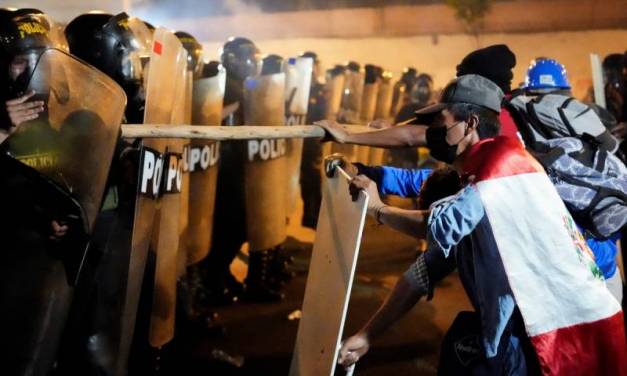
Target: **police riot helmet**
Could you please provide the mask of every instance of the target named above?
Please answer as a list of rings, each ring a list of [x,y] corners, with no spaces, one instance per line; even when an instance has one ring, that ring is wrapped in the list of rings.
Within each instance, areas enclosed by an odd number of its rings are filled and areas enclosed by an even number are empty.
[[[299,57],[303,57],[312,58],[314,63],[315,64],[319,63],[318,57],[316,53],[312,51],[305,51],[300,54]]]
[[[373,84],[377,82],[377,80],[381,78],[383,73],[383,69],[381,67],[374,65],[370,64],[366,64],[365,67],[365,83],[368,84]]]
[[[6,98],[12,98],[22,95],[26,89],[41,54],[46,49],[54,46],[50,39],[50,32],[48,20],[40,13],[22,12],[7,10],[0,13],[0,66],[5,94]]]
[[[428,104],[432,96],[433,86],[433,81],[431,76],[425,73],[422,73],[416,76],[414,84],[411,89],[410,94],[410,101],[413,103]]]
[[[125,13],[114,15],[103,13],[88,13],[77,17],[66,26],[65,32],[69,45],[71,53],[91,64],[116,81],[124,90],[128,99],[126,115],[128,120],[132,122],[141,122],[143,118],[143,109],[145,102],[145,92],[143,86],[143,67],[149,56],[144,42],[129,26],[129,16]]]
[[[266,56],[262,60],[261,75],[268,75],[275,74],[283,72],[285,67],[285,63],[284,59],[280,56],[275,54],[271,54]]]
[[[360,64],[354,61],[350,61],[346,64],[346,68],[350,71],[354,72],[358,72],[362,69],[361,68]]]
[[[241,81],[245,80],[248,76],[253,76],[257,74],[259,55],[259,51],[255,44],[249,39],[241,37],[235,37],[228,40],[221,49],[221,61],[224,67],[226,68],[228,77]]]
[[[184,47],[188,54],[188,70],[194,71],[194,76],[199,75],[203,67],[202,64],[202,53],[203,48],[201,44],[190,34],[186,32],[182,31],[176,31],[175,34]]]
[[[527,71],[525,82],[524,89],[530,91],[537,90],[556,89],[567,90],[571,88],[565,67],[556,60],[548,58],[539,58],[532,61]]]

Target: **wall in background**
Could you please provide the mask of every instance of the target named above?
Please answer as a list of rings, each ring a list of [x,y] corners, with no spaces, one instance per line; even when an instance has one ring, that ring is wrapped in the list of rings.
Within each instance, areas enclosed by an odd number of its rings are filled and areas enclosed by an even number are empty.
[[[477,48],[477,39],[463,35],[452,35],[375,38],[304,38],[282,39],[254,39],[262,53],[276,53],[285,57],[294,56],[305,50],[311,50],[317,52],[324,69],[351,59],[363,64],[368,63],[378,64],[391,71],[397,76],[407,65],[415,66],[418,70],[431,74],[434,78],[437,87],[441,87],[454,77],[456,66],[466,54]],[[517,56],[517,65],[515,69],[514,85],[523,80],[529,63],[534,57],[543,56],[556,58],[566,66],[576,97],[582,97],[591,84],[591,75],[589,57],[590,52],[598,53],[603,57],[609,53],[626,51],[627,47],[627,30],[602,30],[596,31],[520,34],[484,34],[479,41],[481,46],[502,43],[507,44]],[[218,59],[222,42],[209,42],[204,44],[206,59]]]

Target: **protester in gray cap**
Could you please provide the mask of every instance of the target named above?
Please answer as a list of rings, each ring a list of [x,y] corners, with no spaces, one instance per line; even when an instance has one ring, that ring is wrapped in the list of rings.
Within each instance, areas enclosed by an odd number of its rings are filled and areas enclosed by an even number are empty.
[[[434,158],[452,165],[463,188],[456,194],[432,203],[429,210],[407,210],[383,204],[379,197],[380,191],[396,194],[421,191],[423,183],[415,175],[424,176],[420,170],[388,169],[376,183],[363,175],[358,175],[351,180],[350,191],[354,198],[363,189],[369,194],[368,213],[378,221],[406,234],[428,239],[428,248],[399,280],[383,304],[361,330],[344,341],[340,350],[339,363],[347,367],[358,361],[369,349],[371,341],[398,320],[423,297],[431,298],[435,284],[456,269],[474,310],[460,313],[444,338],[438,373],[445,375],[477,374],[488,375],[514,375],[537,374],[558,364],[568,370],[576,369],[580,344],[587,341],[596,343],[590,349],[593,353],[584,368],[588,370],[617,367],[624,347],[620,339],[616,342],[600,327],[579,337],[556,339],[570,355],[556,356],[557,347],[542,347],[537,344],[543,334],[535,326],[539,321],[544,328],[559,328],[562,312],[591,312],[591,322],[613,321],[622,330],[622,317],[618,304],[599,279],[592,257],[585,264],[573,248],[578,245],[570,227],[561,224],[569,216],[552,184],[542,169],[517,140],[499,134],[499,115],[503,91],[490,80],[477,75],[465,75],[454,80],[444,89],[440,102],[416,112],[422,124],[430,125],[425,132],[426,141]],[[433,174],[425,183],[429,191],[450,189],[452,173]],[[608,345],[607,365],[598,349]],[[512,259],[512,254],[521,255],[519,247],[532,256]],[[512,209],[522,205],[526,208],[524,213]],[[534,286],[542,286],[543,294],[537,294]],[[604,305],[613,307],[609,312],[601,312]],[[516,229],[504,233],[499,228]],[[539,311],[530,308],[539,306],[545,308]],[[591,301],[597,298],[602,299],[602,303]]]

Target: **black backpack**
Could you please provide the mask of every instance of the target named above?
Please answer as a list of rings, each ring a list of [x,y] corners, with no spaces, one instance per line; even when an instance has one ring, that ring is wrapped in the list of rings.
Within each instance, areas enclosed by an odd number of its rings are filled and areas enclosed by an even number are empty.
[[[621,229],[627,222],[627,169],[621,159],[614,154],[618,149],[619,142],[608,132],[595,112],[588,106],[573,98],[557,94],[549,94],[536,97],[518,96],[511,99],[506,105],[515,122],[528,150],[534,155],[543,166],[565,204],[577,222],[596,238],[607,238]]]

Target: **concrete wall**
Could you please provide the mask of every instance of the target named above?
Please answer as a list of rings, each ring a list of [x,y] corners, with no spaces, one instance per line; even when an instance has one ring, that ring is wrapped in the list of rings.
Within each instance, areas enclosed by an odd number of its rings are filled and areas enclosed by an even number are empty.
[[[488,34],[481,36],[479,41],[464,34],[432,36],[348,38],[300,38],[278,39],[254,39],[263,53],[276,53],[286,57],[295,55],[304,50],[317,51],[324,68],[353,59],[363,64],[368,63],[378,64],[398,75],[407,65],[415,66],[418,70],[432,74],[435,80],[436,86],[442,86],[454,76],[456,66],[466,54],[480,46],[502,43],[509,45],[516,55],[518,63],[515,72],[514,84],[523,80],[530,59],[540,56],[546,56],[556,58],[566,66],[576,96],[582,97],[591,83],[589,53],[594,52],[604,56],[610,53],[626,51],[627,47],[627,29],[591,31],[519,34]],[[205,42],[205,58],[217,59],[222,42]]]
[[[359,8],[267,13],[255,12],[250,7],[232,16],[198,17],[172,19],[162,18],[155,21],[171,28],[186,30],[202,40],[222,40],[232,35],[250,36],[258,39],[325,38],[347,38],[381,36],[409,36],[425,34],[459,34],[464,32],[464,26],[456,19],[454,9],[442,3],[426,5],[400,6],[385,6],[383,0],[381,6],[370,8]],[[516,0],[495,2],[483,21],[484,33],[537,32],[567,30],[627,28],[627,0]],[[148,11],[140,15],[149,19],[161,16]]]

